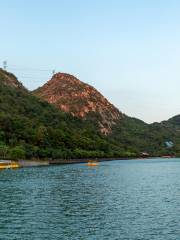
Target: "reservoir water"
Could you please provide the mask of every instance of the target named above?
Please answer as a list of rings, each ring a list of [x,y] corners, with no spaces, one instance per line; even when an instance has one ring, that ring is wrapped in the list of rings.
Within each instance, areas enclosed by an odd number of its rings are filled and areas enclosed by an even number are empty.
[[[73,240],[143,240],[163,240],[180,239],[180,159],[150,159],[148,160],[127,160],[103,162],[97,167],[88,167],[83,164],[68,165],[21,169],[15,170],[5,170],[0,172],[0,240]]]

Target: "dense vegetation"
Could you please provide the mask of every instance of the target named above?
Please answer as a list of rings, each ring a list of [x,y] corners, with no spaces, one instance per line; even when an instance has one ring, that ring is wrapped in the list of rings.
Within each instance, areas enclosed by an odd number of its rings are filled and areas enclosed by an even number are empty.
[[[180,122],[178,127],[177,124],[173,124],[170,120],[165,122],[149,124],[145,123],[140,120],[135,118],[131,118],[127,116],[123,116],[125,117],[116,125],[115,125],[111,134],[109,137],[110,139],[120,143],[123,149],[126,149],[126,146],[134,152],[148,152],[151,156],[174,155],[179,155],[180,151]],[[169,147],[165,144],[168,142],[172,142],[173,146]],[[180,116],[179,119],[180,121]]]
[[[180,155],[180,116],[177,116],[165,122],[151,124],[149,125],[137,119],[124,115],[122,120],[114,126],[112,133],[108,136],[102,135],[99,131],[96,123],[94,114],[88,118],[90,120],[84,120],[73,117],[69,114],[60,111],[55,107],[30,94],[17,80],[15,76],[0,69],[0,157],[16,159],[21,158],[27,159],[38,158],[44,159],[90,158],[113,157],[131,157],[138,156],[143,152],[147,152],[151,155],[160,155],[173,154]],[[165,145],[166,141],[171,141],[175,144],[170,148]]]
[[[125,156],[134,155],[128,149],[125,151],[120,148],[117,143],[113,143],[98,131],[96,124],[92,124],[91,121],[86,121],[73,117],[69,114],[60,111],[55,107],[33,96],[23,88],[16,88],[4,83],[6,79],[6,72],[1,70],[0,73],[0,154],[1,158],[54,158],[69,158],[104,157]],[[10,75],[10,77],[15,79],[14,75]]]

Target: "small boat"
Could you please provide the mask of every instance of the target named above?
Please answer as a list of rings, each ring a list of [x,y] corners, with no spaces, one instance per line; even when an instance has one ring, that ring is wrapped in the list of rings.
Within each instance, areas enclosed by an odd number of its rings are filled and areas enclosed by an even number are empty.
[[[14,161],[7,161],[3,160],[5,161],[0,161],[0,170],[9,169],[16,169],[21,167],[19,163]]]
[[[87,166],[93,166],[91,167],[95,166],[98,166],[100,164],[98,162],[93,160],[89,160],[86,165]]]

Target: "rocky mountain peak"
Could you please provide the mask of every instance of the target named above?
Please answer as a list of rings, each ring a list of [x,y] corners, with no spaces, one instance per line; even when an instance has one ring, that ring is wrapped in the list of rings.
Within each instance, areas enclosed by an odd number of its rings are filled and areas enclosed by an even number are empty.
[[[108,134],[111,130],[112,126],[123,116],[121,112],[115,107],[99,92],[93,87],[88,84],[84,83],[75,77],[69,74],[63,73],[58,73],[53,76],[51,80],[49,81],[43,86],[34,91],[34,94],[45,100],[50,103],[55,105],[62,111],[71,113],[74,116],[87,119],[90,118],[94,120],[98,123],[100,129],[103,134]]]

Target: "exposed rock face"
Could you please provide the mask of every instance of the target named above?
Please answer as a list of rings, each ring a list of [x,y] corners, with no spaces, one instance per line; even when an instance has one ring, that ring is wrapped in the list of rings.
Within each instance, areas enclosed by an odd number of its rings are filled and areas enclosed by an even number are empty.
[[[91,115],[95,114],[94,115],[102,133],[107,134],[111,131],[112,126],[120,119],[122,118],[123,114],[116,108],[105,98],[93,87],[89,85],[82,82],[73,76],[68,74],[62,73],[56,73],[52,78],[52,79],[43,86],[34,91],[34,94],[47,101],[52,104],[56,105],[59,109],[70,113],[74,116],[83,118],[87,118]]]
[[[0,83],[2,83],[9,86],[17,88],[23,90],[27,91],[24,86],[20,83],[14,75],[0,68]]]

